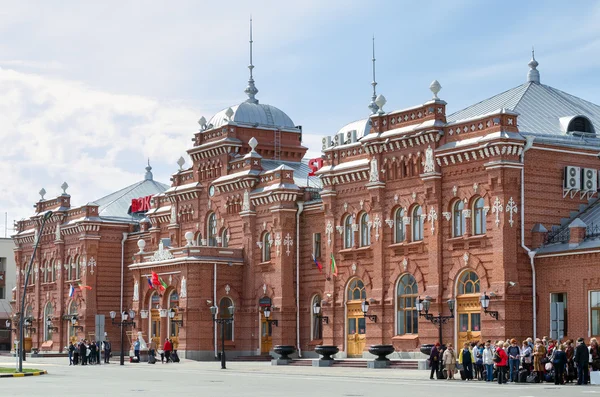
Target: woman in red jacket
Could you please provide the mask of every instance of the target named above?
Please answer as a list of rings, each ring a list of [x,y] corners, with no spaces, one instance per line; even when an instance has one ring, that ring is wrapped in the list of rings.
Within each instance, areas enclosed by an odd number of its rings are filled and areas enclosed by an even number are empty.
[[[170,360],[172,348],[172,345],[168,338],[165,341],[164,346],[163,348],[167,364]]]
[[[498,375],[498,384],[506,383],[506,373],[508,362],[508,356],[503,347],[503,343],[499,342],[496,350],[495,355],[493,360],[496,364]]]

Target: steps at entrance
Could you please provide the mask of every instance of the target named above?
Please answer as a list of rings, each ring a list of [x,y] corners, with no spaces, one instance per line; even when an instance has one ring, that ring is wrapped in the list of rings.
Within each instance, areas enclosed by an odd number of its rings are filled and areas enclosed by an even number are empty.
[[[346,360],[340,359],[342,360],[334,360],[332,364],[333,367],[345,367],[362,368],[366,368],[367,366],[367,361],[365,360]]]
[[[294,359],[287,365],[292,366],[312,366],[312,360],[308,359],[301,359],[303,360]]]
[[[270,362],[273,358],[269,355],[260,355],[258,356],[238,356],[234,358],[233,358],[229,361],[246,362]]]
[[[339,359],[333,361],[332,366],[334,367],[357,368],[367,368],[367,360],[349,360]],[[418,370],[418,361],[414,360],[390,360],[389,369],[403,369]],[[306,359],[295,359],[288,364],[291,366],[312,366],[312,360]]]

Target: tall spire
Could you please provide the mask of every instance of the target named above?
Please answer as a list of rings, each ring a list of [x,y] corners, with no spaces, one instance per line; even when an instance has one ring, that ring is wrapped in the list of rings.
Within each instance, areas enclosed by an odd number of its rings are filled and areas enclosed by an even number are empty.
[[[252,18],[250,18],[250,38],[249,42],[250,46],[250,63],[248,67],[250,74],[248,82],[248,85],[244,91],[248,96],[247,102],[251,103],[258,104],[259,101],[254,96],[259,92],[254,83],[253,74],[253,69],[254,67],[252,59],[253,48],[252,29]]]
[[[530,68],[530,69],[527,75],[527,81],[529,82],[533,82],[535,83],[540,84],[540,75],[538,70],[536,69],[539,64],[535,59],[535,56],[534,49],[532,46],[532,58],[528,64]]]
[[[375,55],[375,39],[373,34],[372,43],[372,69],[373,79],[371,84],[373,88],[372,100],[371,101],[368,107],[371,111],[371,114],[377,114],[379,107],[376,103],[377,96],[376,91],[376,84],[377,86],[376,77],[376,71],[375,64],[376,60]]]
[[[149,157],[147,165],[148,164],[146,168],[145,180],[153,180],[153,176],[152,171],[151,173],[152,167],[150,166]]]

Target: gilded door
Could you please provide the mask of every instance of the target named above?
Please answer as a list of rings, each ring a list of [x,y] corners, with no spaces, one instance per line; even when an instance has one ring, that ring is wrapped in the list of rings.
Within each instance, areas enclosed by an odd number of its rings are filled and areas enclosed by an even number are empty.
[[[478,341],[481,339],[481,310],[478,296],[472,297],[458,297],[457,315],[458,335],[458,344],[457,349],[461,349],[465,342]]]
[[[261,313],[261,354],[267,354],[271,351],[272,347],[272,323],[266,321],[265,315]]]
[[[347,357],[361,357],[366,344],[366,319],[361,309],[361,301],[357,302],[349,302],[347,305]]]
[[[161,321],[160,314],[158,309],[151,309],[151,324],[150,337],[152,342],[154,342],[159,350],[161,347],[161,340],[160,329]]]

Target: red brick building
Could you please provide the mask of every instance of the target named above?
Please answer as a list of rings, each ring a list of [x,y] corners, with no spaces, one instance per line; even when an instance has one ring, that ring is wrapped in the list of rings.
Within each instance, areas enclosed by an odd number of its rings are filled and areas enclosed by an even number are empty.
[[[235,321],[224,330],[227,349],[235,355],[267,354],[275,344],[296,345],[304,355],[313,354],[315,344],[339,345],[342,355],[362,356],[370,344],[394,344],[399,353],[438,340],[438,329],[414,309],[417,296],[431,301],[430,313],[450,315],[446,301],[455,301],[454,318],[443,326],[444,342],[540,335],[556,330],[556,336],[596,335],[600,330],[598,283],[593,270],[598,253],[593,222],[600,212],[596,207],[600,143],[594,132],[600,125],[600,110],[598,106],[540,83],[537,61],[532,59],[526,83],[449,115],[437,81],[432,82],[433,98],[408,109],[385,112],[385,98],[373,94],[370,117],[344,126],[334,136],[323,138],[323,158],[306,161],[301,129],[282,110],[258,102],[252,73],[246,91],[248,100],[217,113],[208,121],[202,118],[188,153],[194,163],[173,173],[170,188],[151,181],[154,190],[122,195],[115,213],[104,217],[102,204],[70,209],[68,195],[38,202],[36,216],[18,223],[16,260],[21,271],[30,256],[41,213],[49,208],[56,212],[50,220],[34,262],[35,279],[29,289],[27,307],[37,329],[32,345],[60,351],[70,335],[68,317],[76,314],[79,322],[75,334],[78,338],[94,331],[94,315],[116,310],[132,308],[138,313],[136,330],[158,342],[170,335],[189,359],[213,359],[221,338],[212,321],[210,306],[217,305],[221,316],[233,304]],[[153,195],[150,209],[144,215],[128,216],[130,199]],[[147,283],[153,271],[168,285],[162,295]],[[93,288],[68,298],[69,285],[80,282]],[[497,318],[482,310],[479,298],[484,294],[492,297],[488,310],[497,313]],[[270,306],[277,326],[265,320],[263,307]],[[45,331],[43,319],[50,316],[55,328]],[[107,324],[109,338],[117,339],[118,329]],[[312,313],[317,302],[328,322]],[[121,260],[124,268],[123,296],[120,291]],[[360,307],[364,301],[370,304],[367,318]],[[331,257],[337,265],[337,276],[331,271]],[[581,272],[567,271],[574,262]],[[312,257],[325,266],[321,273]],[[48,263],[53,278],[47,279]],[[20,270],[17,285],[24,281]]]

